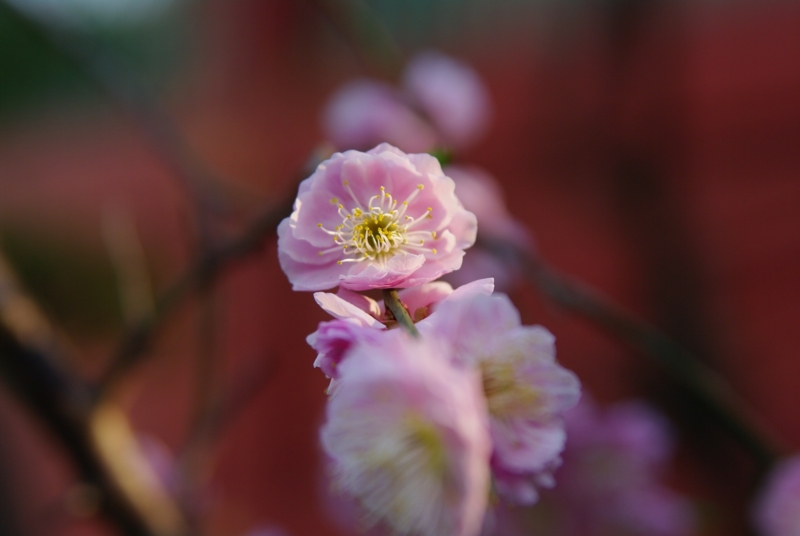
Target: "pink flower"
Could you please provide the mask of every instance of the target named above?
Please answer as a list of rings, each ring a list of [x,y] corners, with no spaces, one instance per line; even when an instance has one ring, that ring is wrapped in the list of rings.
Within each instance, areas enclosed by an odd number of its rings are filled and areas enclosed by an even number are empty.
[[[429,51],[416,56],[407,67],[404,79],[404,85],[415,103],[433,122],[443,137],[445,142],[456,148],[462,148],[475,142],[485,131],[490,121],[491,107],[488,92],[475,71],[465,64],[437,52]]]
[[[556,473],[559,485],[546,493],[542,507],[551,509],[552,532],[546,533],[561,536],[597,536],[622,533],[634,536],[686,536],[693,533],[694,517],[688,501],[663,485],[661,481],[662,475],[672,456],[673,442],[668,425],[663,417],[643,403],[634,401],[617,404],[601,410],[587,398],[578,407],[566,413],[568,440],[562,467]]]
[[[389,144],[382,144],[366,153],[351,151],[335,154],[319,166],[312,176],[301,183],[293,214],[279,225],[279,261],[295,290],[321,290],[338,286],[353,290],[365,290],[375,288],[404,288],[426,283],[460,267],[465,249],[474,244],[477,225],[475,215],[465,210],[455,195],[453,181],[444,175],[437,159],[427,154],[406,154]]]
[[[320,323],[318,330],[308,336],[307,343],[318,352],[318,356],[314,363],[314,367],[320,368],[325,375],[333,380],[337,379],[339,375],[337,368],[347,353],[356,342],[368,338],[373,339],[373,330],[362,326],[351,320],[336,320]]]
[[[358,80],[344,86],[334,94],[325,109],[323,123],[325,134],[337,147],[352,149],[367,149],[381,142],[387,142],[399,147],[408,152],[428,152],[437,144],[437,136],[430,125],[426,122],[404,102],[398,90],[386,84],[368,80]]]
[[[778,464],[769,476],[765,487],[762,491],[756,503],[754,510],[754,518],[756,526],[764,536],[795,536],[800,534],[800,456],[795,456]]]
[[[475,71],[463,63],[436,52],[429,51],[418,55],[409,64],[404,75],[403,88],[395,88],[387,84],[366,79],[354,81],[344,86],[335,93],[327,105],[323,114],[323,128],[327,137],[339,148],[365,149],[381,142],[388,142],[408,152],[427,152],[442,144],[461,149],[473,143],[483,135],[491,119],[491,105],[488,92]]]
[[[558,466],[566,437],[560,413],[577,403],[580,391],[578,378],[555,362],[554,336],[542,326],[522,326],[517,311],[506,296],[491,296],[493,287],[491,279],[476,281],[454,290],[447,283],[437,282],[403,290],[398,294],[425,339],[449,343],[451,357],[459,366],[480,371],[489,412],[494,452],[491,460],[497,491],[518,503],[531,504],[538,499],[538,488],[553,486],[552,470]],[[362,337],[386,337],[390,332],[377,331],[393,323],[384,317],[383,304],[341,289],[339,294],[315,293],[318,304],[339,320],[322,324],[313,338],[320,355],[318,362],[335,361],[337,369],[350,358],[351,349]],[[329,330],[337,334],[328,351],[319,341],[326,338]],[[344,320],[360,327],[344,327],[334,323]]]
[[[442,302],[428,324],[418,325],[423,336],[451,341],[455,361],[478,369],[481,374],[489,412],[493,447],[492,467],[497,490],[511,500],[530,505],[538,499],[537,487],[550,487],[553,483],[551,472],[559,464],[566,437],[561,414],[577,403],[580,396],[580,383],[575,375],[557,363],[553,335],[541,326],[522,326],[517,310],[506,295],[476,295],[469,299]]]
[[[327,421],[321,432],[323,446],[331,458],[336,485],[359,500],[372,522],[385,521],[398,534],[474,536],[480,531],[488,499],[490,442],[486,419],[486,409],[478,378],[474,371],[453,366],[434,341],[413,340],[400,330],[393,330],[370,342],[358,342],[340,366],[339,385],[327,407]]]
[[[478,278],[493,277],[499,290],[508,290],[517,284],[521,276],[519,267],[513,258],[504,258],[493,251],[481,245],[481,240],[508,244],[524,250],[533,250],[533,240],[525,227],[510,214],[505,204],[501,187],[494,178],[482,169],[472,166],[450,165],[445,168],[445,173],[455,181],[457,194],[466,209],[474,213],[480,223],[478,244],[467,253],[460,270],[447,274],[446,279],[456,287]]]
[[[307,338],[307,343],[319,353],[314,366],[320,368],[326,376],[332,379],[328,392],[332,393],[339,375],[338,367],[356,342],[363,340],[373,341],[387,325],[393,325],[394,321],[386,318],[383,301],[377,302],[368,297],[340,288],[338,294],[318,292],[314,294],[315,300],[327,312],[337,319],[320,323],[318,329]],[[416,287],[400,290],[399,295],[401,301],[415,319],[422,322],[431,315],[440,302],[447,300],[461,300],[479,294],[490,295],[493,288],[491,280],[481,280],[469,284],[454,291],[449,284],[442,282],[435,282]]]

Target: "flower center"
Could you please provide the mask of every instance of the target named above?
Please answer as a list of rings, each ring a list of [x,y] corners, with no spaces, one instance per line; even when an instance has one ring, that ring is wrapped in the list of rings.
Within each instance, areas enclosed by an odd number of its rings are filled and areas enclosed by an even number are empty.
[[[541,401],[540,395],[535,387],[525,382],[519,377],[518,362],[495,359],[489,359],[480,362],[484,390],[490,414],[500,419],[526,416],[535,414]]]
[[[361,215],[357,219],[358,223],[353,227],[352,236],[356,249],[365,251],[372,255],[376,255],[382,252],[390,253],[404,243],[404,233],[399,227],[397,222],[392,213],[384,213],[379,210]]]
[[[431,217],[432,208],[428,208],[424,213],[415,218],[406,214],[409,204],[424,187],[421,183],[408,198],[398,205],[398,201],[381,186],[380,193],[371,197],[366,207],[362,206],[350,187],[348,182],[344,180],[343,185],[356,205],[350,211],[336,198],[331,198],[331,203],[338,206],[338,212],[343,222],[330,231],[319,222],[318,227],[324,232],[332,236],[336,246],[319,252],[320,256],[338,252],[343,254],[344,258],[337,260],[338,264],[369,260],[384,263],[389,258],[397,254],[417,254],[422,251],[429,251],[436,255],[437,249],[425,247],[425,238],[437,239],[436,231],[413,230],[412,228],[423,219]]]

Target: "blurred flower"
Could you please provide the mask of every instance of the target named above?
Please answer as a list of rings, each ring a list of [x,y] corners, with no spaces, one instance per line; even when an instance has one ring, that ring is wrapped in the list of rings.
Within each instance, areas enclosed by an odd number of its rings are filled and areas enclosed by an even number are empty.
[[[563,456],[563,464],[556,473],[558,483],[556,487],[543,493],[542,502],[531,510],[525,532],[534,532],[543,536],[609,536],[623,534],[633,536],[684,536],[694,533],[694,519],[689,501],[662,485],[662,475],[672,455],[673,443],[667,423],[661,415],[641,402],[624,402],[601,410],[585,397],[580,405],[565,414],[568,441]],[[499,531],[495,534],[516,534],[516,531]]]
[[[506,295],[478,295],[466,300],[442,302],[429,324],[419,326],[424,336],[443,338],[453,344],[455,360],[475,367],[481,372],[484,392],[489,410],[493,448],[492,465],[496,491],[510,500],[524,504],[532,504],[538,500],[537,488],[553,486],[552,471],[559,463],[566,437],[561,414],[576,404],[580,396],[580,383],[575,375],[557,363],[553,335],[542,326],[522,326],[518,312]]]
[[[449,165],[444,168],[446,174],[455,181],[457,194],[466,209],[474,213],[480,223],[478,235],[479,240],[475,247],[468,252],[463,261],[462,268],[447,275],[446,279],[456,287],[478,278],[493,277],[498,290],[508,291],[517,283],[520,277],[519,268],[513,259],[500,257],[496,252],[485,248],[480,241],[511,244],[523,250],[533,250],[533,242],[530,235],[523,225],[510,214],[504,202],[502,189],[495,179],[485,171],[475,166]]]
[[[474,370],[455,367],[443,355],[443,350],[431,341],[413,340],[400,330],[394,330],[371,342],[359,342],[341,364],[339,386],[327,405],[327,421],[321,432],[323,445],[332,460],[337,487],[359,499],[372,522],[385,521],[396,533],[405,534],[468,536],[478,534],[482,524],[488,496],[490,443],[486,418],[486,408]]]
[[[758,498],[754,511],[754,518],[756,526],[764,536],[797,536],[800,532],[800,456],[796,456],[778,464],[769,476],[765,487]]]
[[[505,240],[517,244],[521,247],[531,247],[531,238],[525,227],[512,216],[506,206],[502,189],[494,177],[484,170],[478,167],[469,165],[449,165],[444,168],[445,174],[455,181],[457,195],[466,208],[475,214],[480,223],[480,234],[488,237]]]
[[[145,458],[154,472],[160,483],[170,494],[175,495],[181,492],[180,474],[176,465],[176,461],[173,455],[166,445],[156,437],[145,433],[137,434],[137,440]]]
[[[365,79],[350,82],[341,88],[332,96],[323,113],[323,129],[326,135],[337,147],[351,149],[365,149],[382,142],[389,142],[407,152],[429,152],[442,145],[461,150],[478,140],[484,133],[490,121],[491,105],[488,92],[475,71],[465,64],[437,52],[428,51],[417,55],[409,64],[404,75],[404,87],[400,89],[381,82]]]
[[[417,55],[408,65],[404,78],[404,85],[416,104],[432,121],[444,139],[445,143],[455,148],[463,148],[473,143],[486,131],[491,115],[491,107],[488,92],[476,72],[464,63],[434,51],[428,51]]]
[[[404,102],[398,91],[389,85],[369,80],[358,80],[344,86],[333,95],[324,112],[323,127],[327,138],[337,146],[343,148],[368,149],[381,142],[386,142],[399,147],[408,152],[427,152],[436,146],[437,137],[432,128]]]
[[[491,463],[496,490],[502,495],[516,502],[530,505],[538,499],[537,488],[552,487],[554,481],[551,473],[559,463],[566,438],[561,413],[576,404],[580,395],[580,384],[574,374],[560,366],[555,359],[554,336],[542,326],[522,326],[517,311],[507,296],[490,296],[493,289],[492,279],[474,281],[454,291],[450,285],[438,281],[399,292],[400,301],[408,309],[424,339],[448,344],[449,349],[440,349],[455,365],[479,372],[483,383],[483,391],[489,412],[493,451]],[[343,289],[339,294],[315,293],[318,303],[338,320],[321,323],[317,332],[309,337],[309,342],[320,353],[316,361],[331,378],[341,378],[341,366],[349,361],[354,347],[362,340],[383,341],[395,331],[381,331],[393,322],[383,314],[383,305]]]
[[[473,214],[465,210],[455,195],[453,181],[444,175],[437,159],[427,154],[406,154],[390,145],[382,144],[368,152],[349,151],[335,154],[319,166],[312,176],[301,183],[294,210],[279,226],[279,261],[295,290],[321,290],[337,286],[355,290],[376,288],[409,287],[426,283],[460,267],[464,250],[474,244],[477,224]]]

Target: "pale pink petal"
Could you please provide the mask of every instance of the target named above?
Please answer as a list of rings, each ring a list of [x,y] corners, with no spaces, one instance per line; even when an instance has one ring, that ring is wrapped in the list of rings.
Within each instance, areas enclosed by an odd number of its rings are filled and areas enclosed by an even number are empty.
[[[315,292],[314,299],[321,308],[333,316],[338,319],[351,319],[356,321],[361,325],[369,327],[382,326],[378,320],[360,308],[345,300],[341,297],[331,293]]]
[[[346,301],[354,305],[374,318],[378,318],[382,317],[382,312],[377,302],[371,298],[362,294],[357,293],[344,288],[340,288],[337,292],[337,296]]]
[[[323,127],[327,137],[338,147],[348,149],[366,149],[386,140],[406,151],[417,152],[430,150],[436,143],[437,136],[430,126],[407,105],[403,102],[397,90],[386,84],[365,80],[359,80],[343,86],[331,99],[324,112]]]
[[[404,80],[404,85],[419,105],[433,121],[448,143],[455,147],[460,148],[470,145],[484,133],[490,120],[491,108],[488,92],[475,72],[465,64],[436,52],[426,52],[416,56],[408,66]]]

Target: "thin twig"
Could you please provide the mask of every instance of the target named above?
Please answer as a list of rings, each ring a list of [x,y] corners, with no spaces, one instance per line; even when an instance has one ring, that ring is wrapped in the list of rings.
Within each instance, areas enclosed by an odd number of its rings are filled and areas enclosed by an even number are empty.
[[[185,487],[189,493],[202,486],[213,471],[213,452],[216,443],[250,405],[253,400],[264,388],[274,376],[277,367],[274,357],[259,356],[246,364],[228,388],[219,390],[209,404],[201,422],[193,429],[181,451],[178,464],[183,480],[191,484]],[[187,505],[197,504],[197,497],[188,496],[183,498]]]
[[[8,381],[8,385],[60,441],[69,453],[84,481],[99,490],[102,496],[101,511],[117,525],[124,534],[134,536],[150,534],[148,527],[134,511],[97,458],[85,421],[81,416],[85,414],[85,408],[80,407],[80,398],[89,398],[81,395],[81,388],[67,375],[55,368],[51,360],[32,348],[25,347],[4,324],[0,324],[0,375]]]
[[[418,338],[420,335],[406,308],[399,299],[398,291],[395,289],[384,289],[383,294],[384,302],[387,309],[392,312],[396,321],[409,333],[413,336]]]
[[[62,368],[63,360],[56,358],[60,345],[49,322],[33,300],[24,292],[7,262],[0,255],[0,375],[8,382],[9,386],[37,417],[42,420],[70,454],[87,489],[97,490],[101,495],[101,511],[116,523],[125,534],[139,533],[146,523],[131,507],[130,503],[100,460],[92,442],[89,421],[90,410],[88,390],[75,376]]]
[[[157,301],[154,313],[143,319],[137,324],[127,331],[112,363],[99,383],[97,396],[100,397],[138,361],[147,349],[152,338],[159,328],[162,319],[188,296],[196,290],[213,282],[230,261],[248,256],[260,250],[266,237],[273,234],[281,220],[291,212],[295,196],[293,191],[292,194],[280,203],[271,207],[249,225],[239,237],[217,247],[212,248],[195,261],[183,275],[161,295]]]

